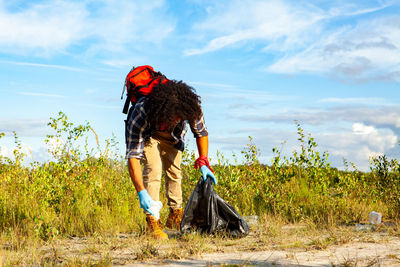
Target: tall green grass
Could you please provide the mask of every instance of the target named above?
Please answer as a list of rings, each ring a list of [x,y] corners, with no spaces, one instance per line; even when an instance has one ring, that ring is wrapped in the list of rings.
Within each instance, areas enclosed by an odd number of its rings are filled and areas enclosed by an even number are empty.
[[[92,135],[89,123],[75,126],[61,111],[56,118],[50,118],[49,126],[54,130],[54,134],[47,136],[45,142],[54,146],[49,150],[54,158],[53,162],[22,164],[25,159],[19,138],[14,133],[16,148],[14,152],[14,158],[0,157],[0,231],[3,236],[17,236],[28,237],[40,240],[47,240],[55,236],[81,236],[106,233],[129,232],[142,234],[144,217],[126,167],[126,162],[116,150],[117,145],[115,138],[106,141],[106,148],[101,151],[100,146],[94,149],[89,149],[88,140]],[[398,160],[382,156],[372,159],[369,172],[361,172],[354,166],[352,171],[342,171],[331,166],[328,157],[328,152],[319,153],[314,138],[309,134],[305,134],[300,124],[296,122],[298,138],[301,149],[293,152],[291,156],[283,156],[279,148],[273,148],[274,156],[270,165],[261,164],[258,159],[259,151],[251,138],[242,151],[245,162],[238,164],[231,164],[219,153],[213,167],[219,183],[215,188],[219,195],[244,215],[260,215],[267,214],[280,217],[289,222],[312,221],[323,228],[343,223],[352,223],[364,220],[371,210],[383,212],[385,219],[400,219],[400,169]],[[184,201],[188,199],[199,177],[199,172],[192,167],[195,157],[194,152],[185,152],[183,162],[183,189]],[[18,239],[13,246],[20,246]],[[168,212],[165,208],[162,215]]]

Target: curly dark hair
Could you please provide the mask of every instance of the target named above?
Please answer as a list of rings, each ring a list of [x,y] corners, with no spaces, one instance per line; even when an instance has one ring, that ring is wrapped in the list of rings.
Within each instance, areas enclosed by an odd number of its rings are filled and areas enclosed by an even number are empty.
[[[181,81],[170,80],[164,84],[161,84],[153,88],[152,92],[147,96],[146,111],[150,125],[154,126],[164,124],[171,126],[175,123],[176,116],[178,116],[181,120],[194,121],[202,116],[200,97],[195,93],[195,89]]]

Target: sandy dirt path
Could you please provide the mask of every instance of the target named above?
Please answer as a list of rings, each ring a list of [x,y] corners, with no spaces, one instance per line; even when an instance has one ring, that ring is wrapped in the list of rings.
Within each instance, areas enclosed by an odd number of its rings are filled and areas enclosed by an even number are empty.
[[[331,246],[324,250],[313,250],[309,251],[303,250],[294,251],[272,250],[252,252],[239,252],[205,254],[195,258],[180,260],[170,260],[154,262],[145,262],[125,265],[128,266],[215,266],[227,265],[272,266],[368,266],[400,266],[400,239],[396,237],[391,237],[383,243],[356,242],[338,246]]]
[[[28,266],[56,265],[77,266],[175,266],[179,267],[186,266],[400,266],[400,231],[396,225],[361,230],[353,226],[336,227],[328,230],[311,228],[306,225],[277,225],[273,223],[266,223],[253,228],[248,236],[240,239],[195,235],[181,235],[173,232],[169,233],[170,239],[163,242],[149,240],[145,235],[139,236],[135,233],[129,233],[107,236],[75,237],[56,239],[42,246],[15,252],[9,249],[0,251],[0,262],[15,262],[9,265]],[[12,260],[17,257],[21,259],[17,261]]]

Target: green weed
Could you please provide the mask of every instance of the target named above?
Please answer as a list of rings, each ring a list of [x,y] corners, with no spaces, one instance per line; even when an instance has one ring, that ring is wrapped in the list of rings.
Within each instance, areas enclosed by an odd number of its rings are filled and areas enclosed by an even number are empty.
[[[14,133],[15,144],[14,159],[0,156],[0,234],[8,237],[7,250],[23,250],[29,240],[39,243],[50,242],[56,237],[111,235],[121,232],[134,233],[138,236],[142,235],[144,230],[144,217],[126,167],[126,162],[116,148],[118,144],[114,138],[107,140],[103,151],[98,143],[96,149],[89,149],[88,140],[92,133],[96,134],[89,123],[77,126],[70,122],[65,114],[60,112],[56,118],[50,118],[49,126],[53,129],[54,133],[47,136],[45,140],[54,159],[50,162],[25,164],[20,138]],[[251,215],[279,217],[283,223],[304,223],[311,224],[318,228],[328,228],[341,224],[353,224],[368,218],[368,212],[375,210],[383,213],[385,220],[397,221],[400,217],[400,172],[399,161],[382,156],[371,159],[370,172],[361,172],[352,164],[353,170],[338,170],[330,165],[328,151],[321,153],[315,140],[310,134],[306,134],[300,124],[296,122],[300,150],[284,156],[281,148],[272,148],[274,156],[270,165],[261,164],[259,160],[260,151],[251,138],[241,153],[246,161],[230,163],[220,152],[213,167],[218,180],[218,186],[214,188],[222,198],[232,205],[243,215]],[[190,151],[183,154],[183,197],[186,202],[200,176],[199,171],[194,169],[195,153]],[[199,254],[204,248],[204,242],[189,242],[189,254]],[[152,257],[158,251],[148,246],[137,255],[143,258]],[[335,241],[322,239],[313,241],[315,246],[322,247]],[[265,242],[275,235],[279,235],[279,231],[274,225],[270,225],[271,236],[265,237]],[[161,195],[161,200],[166,204],[165,198]],[[348,162],[344,160],[345,166],[349,166]],[[0,132],[0,139],[5,135]],[[175,258],[182,257],[176,253]]]

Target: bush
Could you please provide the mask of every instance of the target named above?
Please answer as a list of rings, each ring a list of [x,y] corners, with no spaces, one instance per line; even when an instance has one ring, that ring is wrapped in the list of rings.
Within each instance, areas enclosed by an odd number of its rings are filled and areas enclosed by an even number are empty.
[[[51,118],[49,124],[56,134],[46,136],[46,143],[58,144],[50,147],[50,151],[56,160],[43,163],[35,162],[26,167],[23,163],[24,157],[18,137],[14,134],[16,146],[13,159],[0,157],[0,231],[4,233],[15,231],[46,241],[56,235],[83,236],[98,233],[111,233],[123,231],[134,231],[141,235],[143,227],[144,217],[126,167],[126,162],[117,152],[115,138],[106,141],[106,149],[102,151],[98,145],[97,150],[89,150],[87,142],[90,129],[94,132],[89,123],[76,126],[67,120],[67,116],[60,111],[58,118]],[[290,157],[284,157],[279,149],[273,148],[274,156],[270,165],[261,164],[258,159],[260,152],[250,136],[249,143],[242,152],[245,162],[241,164],[230,164],[220,152],[213,167],[218,180],[217,193],[243,215],[266,214],[278,215],[290,222],[299,222],[305,220],[311,220],[324,227],[340,223],[354,223],[366,218],[369,211],[374,210],[382,212],[389,219],[400,219],[400,168],[397,160],[381,156],[371,160],[371,172],[343,171],[331,167],[328,158],[328,152],[318,153],[316,142],[310,134],[306,135],[300,125],[296,122],[300,151],[294,151]],[[199,172],[192,167],[196,156],[193,152],[183,152],[183,181],[182,186],[184,201],[188,199],[200,176]]]

